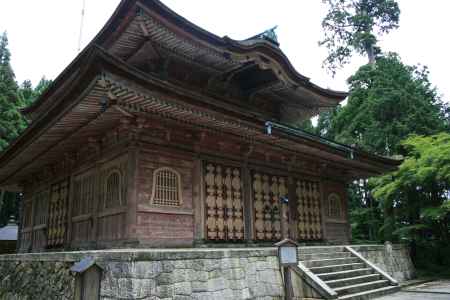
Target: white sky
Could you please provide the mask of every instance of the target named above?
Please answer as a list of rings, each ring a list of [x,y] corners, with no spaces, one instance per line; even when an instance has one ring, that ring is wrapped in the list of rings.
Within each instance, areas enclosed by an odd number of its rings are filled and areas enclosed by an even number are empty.
[[[325,7],[320,0],[304,0],[300,1],[286,0],[221,0],[162,0],[165,4],[184,17],[207,30],[220,36],[226,35],[236,39],[247,38],[278,24],[277,31],[281,47],[298,71],[321,86],[341,90],[347,90],[346,80],[366,59],[361,57],[353,59],[352,64],[342,70],[333,79],[321,66],[327,50],[318,46],[318,40],[322,38],[321,21],[325,13]],[[29,78],[35,85],[42,76],[53,79],[74,59],[77,53],[81,14],[82,0],[1,0],[0,9],[0,31],[7,31],[12,55],[12,63],[18,82]],[[431,73],[430,79],[448,102],[450,97],[450,83],[448,79],[450,46],[449,30],[450,22],[448,15],[450,8],[450,0],[398,0],[401,10],[400,28],[383,37],[380,44],[383,50],[398,52],[406,63],[427,65]],[[120,0],[87,0],[82,43],[84,47],[103,26],[118,4]]]

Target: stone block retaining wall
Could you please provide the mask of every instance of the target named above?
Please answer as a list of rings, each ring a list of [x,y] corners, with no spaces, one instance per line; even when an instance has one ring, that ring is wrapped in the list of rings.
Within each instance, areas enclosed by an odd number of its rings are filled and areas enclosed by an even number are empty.
[[[365,258],[386,272],[399,282],[403,282],[415,278],[415,270],[409,254],[409,248],[407,245],[386,243],[385,245],[356,245],[350,246],[356,251],[360,253]]]
[[[119,250],[29,254],[0,256],[0,300],[3,293],[9,297],[4,299],[72,299],[74,292],[74,275],[68,270],[73,263],[87,256],[93,256],[104,269],[101,285],[100,299],[183,299],[283,299],[283,284],[275,248],[259,248],[257,249],[198,249],[176,250]]]

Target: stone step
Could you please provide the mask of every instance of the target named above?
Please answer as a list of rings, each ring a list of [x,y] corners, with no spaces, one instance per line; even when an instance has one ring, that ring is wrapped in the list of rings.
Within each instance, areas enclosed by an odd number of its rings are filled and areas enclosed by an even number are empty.
[[[366,300],[375,298],[390,294],[396,292],[400,290],[400,286],[387,286],[389,287],[384,287],[377,289],[351,294],[341,296],[337,299],[342,300]]]
[[[343,295],[359,293],[366,291],[378,289],[384,287],[390,286],[390,282],[387,280],[378,280],[376,281],[366,282],[353,285],[340,287],[338,288],[334,288],[334,291],[338,293],[338,295]]]
[[[312,260],[317,260],[335,258],[339,258],[352,257],[352,254],[349,252],[334,252],[330,253],[319,253],[307,254],[299,253],[298,258],[299,256],[299,260],[305,260],[303,261]]]
[[[306,267],[311,268],[316,267],[320,267],[334,265],[338,265],[355,263],[360,262],[360,259],[356,257],[347,257],[343,258],[332,258],[328,259],[314,260],[302,261],[302,262]]]
[[[359,276],[340,279],[325,281],[325,282],[328,286],[332,288],[336,288],[346,286],[353,285],[361,283],[375,281],[380,279],[382,275],[376,274],[368,274],[370,275],[365,275]]]
[[[324,253],[344,252],[345,252],[345,247],[343,246],[313,246],[309,247],[298,247],[298,252],[300,255],[305,254]]]
[[[318,274],[334,272],[359,269],[366,267],[364,263],[348,263],[350,264],[345,264],[331,265],[319,267],[313,267],[309,268],[311,272],[315,273],[313,274]]]
[[[327,273],[317,274],[318,277],[324,281],[335,280],[354,277],[373,274],[373,270],[370,268],[359,268],[361,269],[357,269],[342,271],[331,272]]]

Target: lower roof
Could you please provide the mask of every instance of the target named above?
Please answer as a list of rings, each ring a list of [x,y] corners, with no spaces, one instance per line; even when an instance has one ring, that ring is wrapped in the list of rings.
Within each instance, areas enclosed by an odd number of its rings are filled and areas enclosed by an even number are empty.
[[[236,110],[232,107],[215,106],[216,100],[169,84],[131,67],[127,64],[97,47],[93,47],[92,51],[88,51],[86,61],[91,62],[78,72],[76,77],[64,85],[45,113],[35,120],[25,131],[0,157],[0,186],[14,186],[27,175],[40,169],[46,164],[58,161],[63,153],[70,152],[88,139],[115,126],[119,120],[125,116],[133,116],[140,114],[156,115],[186,124],[220,131],[243,137],[251,137],[254,142],[267,144],[289,151],[307,154],[318,159],[327,160],[353,170],[355,178],[375,175],[397,168],[399,161],[373,155],[348,146],[342,145],[305,132],[276,123],[270,123],[250,113]],[[116,98],[116,103],[106,108],[101,103],[109,92]],[[272,134],[267,134],[267,125],[273,126]]]

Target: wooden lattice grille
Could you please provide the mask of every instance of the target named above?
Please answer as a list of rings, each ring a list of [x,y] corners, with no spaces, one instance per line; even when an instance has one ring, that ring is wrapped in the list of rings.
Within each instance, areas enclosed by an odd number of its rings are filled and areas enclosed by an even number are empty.
[[[343,214],[341,198],[335,193],[333,193],[328,196],[328,217],[331,218],[338,219],[342,218]]]
[[[127,202],[127,160],[121,160],[123,161],[108,164],[103,167],[99,175],[100,189],[99,202],[98,206],[101,211],[107,211],[112,208],[125,207]]]
[[[172,206],[179,206],[181,201],[180,175],[173,170],[167,168],[155,170],[154,181],[154,191],[153,204],[157,205]]]
[[[48,246],[53,247],[57,247],[63,245],[66,232],[67,220],[68,181],[64,181],[52,185],[51,189],[51,193],[49,206],[48,225],[47,238],[48,242]]]
[[[302,240],[317,240],[322,239],[322,224],[321,220],[320,197],[320,186],[318,182],[303,181],[299,180],[296,183],[296,188],[298,219],[298,228],[299,238]]]
[[[32,206],[32,201],[28,201],[24,203],[24,212],[23,223],[23,227],[26,228],[30,227],[33,225]]]
[[[255,172],[253,175],[253,195],[255,224],[255,235],[257,240],[265,240],[269,241],[281,239],[282,236],[281,231],[281,215],[280,198],[286,196],[288,191],[286,183],[287,182],[285,177],[276,176]]]
[[[116,170],[111,172],[108,176],[106,180],[105,201],[105,208],[110,208],[117,207],[121,206],[121,175],[119,171]]]
[[[207,163],[206,168],[205,182],[206,188],[206,221],[207,239],[212,240],[244,240],[244,235],[243,207],[242,192],[242,180],[239,168],[227,167],[211,163]]]
[[[34,200],[35,210],[35,216],[34,225],[43,225],[47,223],[48,209],[49,202],[48,195],[48,190],[46,190],[36,193]]]
[[[25,202],[24,201],[23,212],[23,227],[21,235],[20,248],[23,251],[28,251],[31,245],[32,239],[32,227],[33,223],[32,208],[32,203],[31,199]]]
[[[91,173],[87,175],[80,176],[74,179],[73,186],[73,200],[72,198],[73,206],[73,216],[85,215],[91,213],[92,214],[95,197],[95,183],[96,185],[94,173]]]

